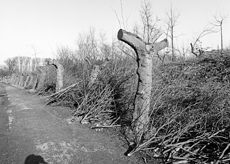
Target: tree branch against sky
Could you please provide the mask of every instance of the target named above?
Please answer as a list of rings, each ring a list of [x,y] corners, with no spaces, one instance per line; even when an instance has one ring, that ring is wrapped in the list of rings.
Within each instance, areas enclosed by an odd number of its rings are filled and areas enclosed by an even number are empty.
[[[173,5],[174,4],[170,3],[170,7],[168,11],[166,11],[166,16],[167,32],[169,39],[170,37],[171,43],[172,59],[173,61],[175,58],[175,54],[174,39],[176,38],[175,33],[175,27],[177,26],[178,20],[180,16],[180,12],[174,8],[173,9]]]
[[[1,34],[0,41],[0,63],[5,65],[4,61],[9,57],[13,57],[19,54],[25,56],[31,56],[33,52],[32,48],[28,48],[26,45],[34,44],[36,48],[38,57],[48,57],[53,58],[55,50],[62,45],[70,47],[73,49],[77,48],[75,41],[80,33],[86,32],[89,27],[94,27],[98,30],[103,30],[107,33],[109,42],[116,37],[116,33],[117,29],[122,28],[132,32],[135,23],[138,25],[134,33],[142,31],[140,24],[142,24],[140,17],[140,10],[144,7],[149,7],[142,5],[145,0],[119,0],[97,1],[83,1],[80,3],[77,1],[46,1],[34,0],[32,1],[4,1],[0,6],[0,12],[2,16],[0,30]],[[186,37],[181,36],[177,39],[174,34],[174,47],[178,48],[180,43],[188,40],[187,36],[191,37],[194,30],[203,28],[207,19],[211,20],[212,16],[210,13],[214,13],[217,9],[221,8],[221,11],[229,11],[230,1],[226,0],[216,1],[218,0],[208,0],[208,5],[205,0],[200,0],[198,5],[196,1],[175,0],[177,1],[173,1],[173,7],[181,11],[181,15],[179,16],[176,28],[174,28],[174,33],[186,34]],[[166,14],[165,10],[166,8],[170,14],[169,6],[171,5],[169,0],[157,1],[146,0],[146,4],[149,1],[151,5],[152,20],[155,21],[156,16],[165,20]],[[229,38],[230,34],[230,21],[225,20],[223,24],[223,46],[229,46],[230,42]],[[209,45],[216,49],[218,43],[220,46],[220,35],[213,35],[204,39],[205,45]],[[162,20],[157,21],[158,27],[164,23]],[[141,33],[137,34],[142,37]],[[178,39],[178,45],[176,45]]]
[[[123,6],[123,4],[122,0],[120,0],[120,13],[121,11],[120,16],[121,14],[120,18],[116,10],[112,8],[111,8],[114,13],[115,13],[117,21],[118,21],[120,28],[127,29],[128,27],[128,23],[129,17],[127,17],[125,18]]]
[[[201,40],[204,36],[214,33],[218,32],[216,30],[215,31],[213,26],[207,26],[209,25],[205,26],[203,30],[199,33],[195,34],[194,39],[195,40],[191,43],[190,44],[191,48],[191,52],[197,57],[203,54],[200,53],[202,52],[201,48],[203,48],[198,46],[198,42],[201,42]]]
[[[142,36],[145,41],[149,43],[153,43],[162,35],[161,28],[159,26],[160,20],[156,15],[155,19],[152,12],[152,6],[150,2],[150,1],[143,0],[140,12],[140,14],[142,26]]]
[[[5,62],[7,68],[9,72],[9,75],[13,74],[12,73],[16,71],[16,62],[17,64],[16,58],[8,58]]]
[[[226,15],[218,14],[220,15],[215,14],[217,15],[213,15],[213,21],[210,22],[212,25],[221,28],[219,29],[220,33],[220,38],[221,52],[222,54],[223,48],[223,25],[226,20],[228,16]]]

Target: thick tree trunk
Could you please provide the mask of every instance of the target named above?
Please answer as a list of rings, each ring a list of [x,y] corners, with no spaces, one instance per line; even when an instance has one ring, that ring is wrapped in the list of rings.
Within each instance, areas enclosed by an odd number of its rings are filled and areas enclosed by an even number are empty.
[[[137,56],[136,57],[137,64],[138,68],[137,67],[138,82],[134,105],[133,122],[134,131],[138,136],[146,130],[147,126],[146,126],[149,121],[150,100],[151,96],[152,76],[152,55],[162,49],[169,45],[168,44],[167,38],[162,41],[158,43],[150,44],[146,43],[140,38],[134,34],[127,32],[124,30],[120,29],[118,32],[118,39],[126,43],[132,47],[135,51]]]
[[[24,88],[28,88],[26,87],[28,86],[31,79],[31,74],[28,73],[26,76],[26,79],[23,85]]]
[[[15,84],[17,79],[17,77],[15,73],[13,73],[10,78],[9,82],[11,83],[9,84]]]
[[[36,83],[37,77],[37,75],[33,73],[31,73],[31,78],[27,87],[29,89],[33,89],[34,83]]]
[[[56,67],[57,71],[57,75],[56,88],[56,92],[60,91],[63,87],[63,81],[64,71],[64,67],[57,61],[55,60],[51,61],[50,59],[49,63],[50,65],[54,65]]]
[[[46,74],[47,70],[46,72],[46,67],[44,66],[42,67],[37,67],[37,71],[41,73],[39,74],[37,79],[37,83],[33,88],[33,89],[40,90],[43,86],[45,82],[45,78]]]
[[[26,76],[22,73],[21,72],[20,79],[18,86],[23,87],[24,87],[24,83],[26,79]]]

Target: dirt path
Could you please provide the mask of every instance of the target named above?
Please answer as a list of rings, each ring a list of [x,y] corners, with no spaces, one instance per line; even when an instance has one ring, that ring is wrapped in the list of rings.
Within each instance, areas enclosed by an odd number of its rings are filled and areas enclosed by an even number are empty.
[[[114,136],[109,137],[100,132],[89,129],[79,124],[68,124],[65,119],[70,116],[66,109],[59,107],[44,106],[44,100],[23,90],[1,83],[0,84],[0,164],[21,164],[25,163],[26,156],[34,160],[35,156],[28,156],[32,154],[38,155],[42,158],[49,164],[124,164],[139,163],[135,158],[125,157],[123,154],[126,149],[122,147],[122,143],[117,141]]]

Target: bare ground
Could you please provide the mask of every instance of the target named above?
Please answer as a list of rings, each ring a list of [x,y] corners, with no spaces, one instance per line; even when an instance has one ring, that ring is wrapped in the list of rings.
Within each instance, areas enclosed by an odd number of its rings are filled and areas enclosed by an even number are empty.
[[[127,150],[122,146],[126,145],[122,141],[117,140],[117,136],[108,136],[101,132],[98,132],[85,127],[77,123],[73,124],[68,124],[66,119],[70,117],[70,110],[60,107],[44,106],[44,98],[31,94],[24,90],[13,87],[3,83],[0,83],[0,164],[17,164],[30,163],[36,164],[36,162],[30,162],[37,159],[46,161],[49,164],[130,164],[143,163],[134,157],[127,157],[122,154]],[[37,156],[28,156],[34,154]]]

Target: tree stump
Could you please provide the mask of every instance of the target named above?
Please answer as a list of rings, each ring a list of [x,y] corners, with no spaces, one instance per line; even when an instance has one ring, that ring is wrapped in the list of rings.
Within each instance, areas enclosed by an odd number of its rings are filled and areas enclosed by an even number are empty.
[[[40,66],[35,69],[39,72],[39,74],[37,78],[37,82],[34,84],[33,89],[40,90],[43,86],[45,82],[46,71],[45,66]]]
[[[25,86],[27,90],[28,89],[32,89],[34,85],[35,81],[36,83],[37,75],[34,73],[30,73],[30,79],[28,83],[29,84]]]
[[[26,77],[22,72],[20,75],[20,80],[18,86],[23,87],[24,87],[24,83],[26,79]]]
[[[23,85],[24,88],[28,88],[26,87],[28,86],[31,79],[31,74],[29,73],[26,75],[26,79]]]
[[[145,43],[141,38],[136,35],[121,29],[120,29],[117,36],[119,41],[120,40],[126,43],[133,48],[136,54],[137,70],[138,81],[137,90],[135,96],[134,107],[133,120],[132,125],[135,135],[140,140],[141,140],[141,136],[148,130],[149,117],[150,103],[151,97],[152,75],[152,56],[162,49],[168,46],[168,42],[166,38],[160,42],[151,44],[149,43]],[[138,142],[140,141],[135,141]]]
[[[63,83],[64,79],[63,81],[64,72],[64,68],[58,61],[54,60],[49,60],[48,63],[48,65],[54,65],[57,70],[57,75],[56,88],[56,92],[60,91],[63,87]]]

